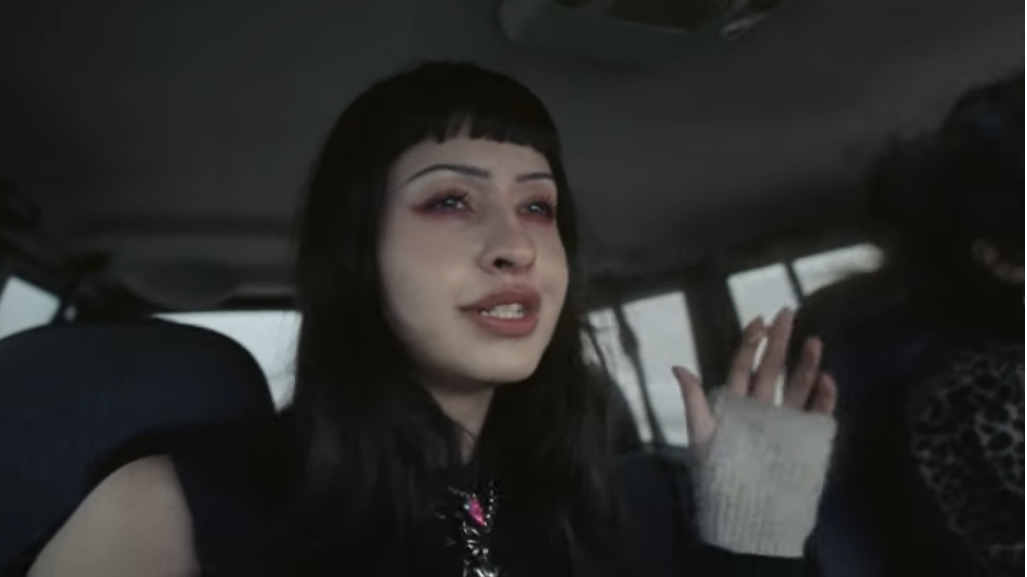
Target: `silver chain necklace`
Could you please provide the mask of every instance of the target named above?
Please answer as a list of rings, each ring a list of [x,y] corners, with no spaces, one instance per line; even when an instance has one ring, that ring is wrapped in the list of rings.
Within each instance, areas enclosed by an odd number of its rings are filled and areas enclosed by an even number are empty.
[[[447,545],[456,548],[463,567],[462,577],[499,577],[500,569],[492,562],[490,537],[492,532],[498,502],[494,482],[490,480],[483,496],[449,486],[448,491],[449,498],[439,512],[439,516],[452,527],[452,533],[447,539]]]

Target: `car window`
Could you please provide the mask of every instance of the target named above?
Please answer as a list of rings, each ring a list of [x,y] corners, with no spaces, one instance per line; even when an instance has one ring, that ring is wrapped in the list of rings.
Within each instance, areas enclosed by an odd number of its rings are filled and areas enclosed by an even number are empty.
[[[60,307],[60,299],[53,294],[16,276],[10,276],[3,285],[0,295],[0,339],[19,332],[47,324],[53,320]]]
[[[768,323],[781,308],[786,307],[794,310],[799,306],[801,298],[851,275],[875,270],[882,262],[882,254],[875,245],[864,243],[802,257],[788,263],[781,262],[737,273],[728,278],[728,283],[739,321],[743,326],[759,315]],[[765,344],[757,351],[756,364],[761,360],[765,349]],[[794,273],[795,283],[789,276],[789,265]],[[783,380],[778,383],[778,396],[781,392]]]
[[[798,301],[798,297],[792,288],[784,262],[733,274],[728,280],[729,289],[735,304],[738,319],[743,326],[756,317],[761,315],[768,324],[778,310],[784,307],[796,308]]]
[[[839,281],[854,274],[870,272],[876,269],[881,265],[883,258],[880,249],[872,244],[859,244],[848,247],[819,253],[797,259],[792,263],[803,294],[808,295],[824,287]]]
[[[638,425],[642,440],[649,443],[654,437],[652,427],[646,412],[641,376],[644,380],[656,421],[667,442],[673,445],[686,445],[688,441],[686,422],[680,392],[670,369],[674,365],[683,365],[698,373],[698,361],[684,294],[679,291],[629,302],[623,305],[624,319],[636,337],[641,371],[640,376],[622,345],[620,328],[614,309],[608,308],[592,312],[588,318],[595,330],[597,341],[611,375],[622,389]]]

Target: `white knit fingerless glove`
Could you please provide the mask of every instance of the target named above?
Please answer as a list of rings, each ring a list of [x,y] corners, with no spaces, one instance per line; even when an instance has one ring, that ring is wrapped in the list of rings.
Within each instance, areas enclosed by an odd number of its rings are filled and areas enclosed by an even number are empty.
[[[693,450],[691,468],[695,493],[698,527],[702,540],[711,545],[739,553],[781,557],[802,557],[806,540],[814,528],[819,500],[823,488],[836,426],[833,418],[758,402],[721,389],[713,393],[712,406],[717,425],[714,435],[708,443]]]

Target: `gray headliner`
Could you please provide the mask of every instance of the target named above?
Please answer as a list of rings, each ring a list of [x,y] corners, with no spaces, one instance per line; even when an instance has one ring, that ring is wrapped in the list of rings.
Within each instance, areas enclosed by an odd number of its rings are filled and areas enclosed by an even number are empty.
[[[676,266],[715,246],[761,238],[780,229],[813,228],[850,211],[858,204],[857,176],[885,136],[929,126],[963,88],[1023,66],[1024,2],[1013,0],[790,0],[760,28],[734,45],[703,35],[677,57],[657,66],[625,66],[511,43],[498,31],[490,2],[466,0],[295,1],[143,2],[127,0],[8,0],[0,4],[0,174],[42,206],[49,229],[71,250],[106,249],[117,255],[116,267],[129,273],[137,266],[203,262],[230,269],[250,290],[275,289],[283,279],[297,195],[322,136],[345,103],[371,81],[417,58],[465,58],[522,78],[548,103],[562,130],[569,173],[582,205],[588,261],[593,271],[618,275],[648,274]]]

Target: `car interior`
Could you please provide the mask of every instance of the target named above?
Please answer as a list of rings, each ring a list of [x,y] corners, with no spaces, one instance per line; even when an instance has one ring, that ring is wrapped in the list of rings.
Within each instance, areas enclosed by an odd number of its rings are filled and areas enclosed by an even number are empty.
[[[866,230],[867,169],[889,141],[934,127],[962,91],[1023,68],[1024,4],[1005,0],[378,0],[374,2],[169,2],[9,0],[0,4],[0,464],[0,568],[47,535],[75,506],[99,456],[153,427],[280,410],[288,405],[297,326],[291,273],[298,203],[318,148],[338,112],[369,83],[421,59],[465,60],[512,75],[532,88],[550,108],[562,134],[565,159],[582,220],[583,276],[587,280],[591,353],[605,364],[641,444],[681,449],[688,441],[676,385],[661,367],[685,363],[710,384],[722,382],[743,322],[785,306],[798,307],[808,294],[881,262]],[[854,568],[844,547],[832,548],[824,575],[872,575]]]

